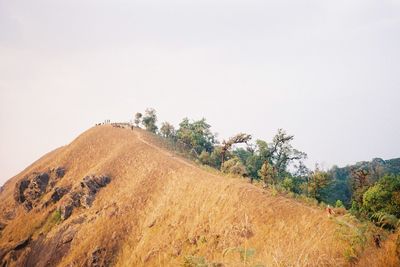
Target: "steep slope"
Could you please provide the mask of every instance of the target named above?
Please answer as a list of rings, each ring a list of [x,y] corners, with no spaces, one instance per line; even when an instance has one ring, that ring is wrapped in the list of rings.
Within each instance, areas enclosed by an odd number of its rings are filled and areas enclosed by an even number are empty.
[[[71,143],[48,154],[8,181],[0,194],[0,242],[0,266],[179,266],[183,264],[190,266],[203,262],[213,263],[217,266],[244,266],[261,263],[267,266],[345,266],[350,264],[352,253],[355,248],[353,236],[357,236],[357,227],[341,219],[328,217],[322,209],[310,207],[295,200],[281,196],[275,196],[241,179],[228,178],[203,169],[161,148],[151,135],[139,129],[127,129],[108,126],[99,126],[88,130]],[[366,247],[373,243],[368,239]]]

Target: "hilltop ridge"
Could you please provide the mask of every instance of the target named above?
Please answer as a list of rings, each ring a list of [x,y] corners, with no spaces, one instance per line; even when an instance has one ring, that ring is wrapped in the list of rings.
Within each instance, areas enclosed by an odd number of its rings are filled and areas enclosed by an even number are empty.
[[[50,152],[5,183],[0,194],[0,266],[181,266],[194,266],[198,263],[220,266],[237,266],[263,264],[267,266],[346,266],[353,263],[347,254],[358,249],[347,236],[357,235],[356,221],[345,224],[340,218],[330,217],[321,209],[252,185],[245,180],[232,178],[208,171],[160,146],[151,134],[137,128],[129,129],[106,125],[94,127],[83,133],[70,144]],[[373,252],[372,242],[369,238],[365,244]]]

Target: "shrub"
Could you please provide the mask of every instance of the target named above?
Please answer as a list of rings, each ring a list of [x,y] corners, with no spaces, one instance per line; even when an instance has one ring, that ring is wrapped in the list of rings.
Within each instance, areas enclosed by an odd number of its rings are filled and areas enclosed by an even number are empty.
[[[199,156],[198,158],[201,163],[206,165],[210,165],[211,160],[210,155],[210,153],[204,150],[203,150]]]
[[[235,157],[223,163],[222,168],[221,166],[221,171],[225,173],[229,173],[238,175],[243,176],[247,173],[246,170],[245,166],[241,163],[240,159],[239,159]]]
[[[338,208],[344,208],[343,202],[341,200],[337,200],[335,204],[335,207]]]
[[[400,176],[386,175],[380,179],[377,183],[369,188],[363,195],[363,201],[362,206],[368,213],[373,214],[378,212],[382,212],[393,215],[400,218]]]
[[[396,216],[382,212],[377,212],[371,215],[371,220],[377,224],[379,226],[383,228],[391,229],[395,229],[398,225],[399,224],[399,220]]]
[[[294,187],[294,183],[293,179],[289,177],[285,177],[282,182],[282,187],[286,189],[288,191],[293,191]]]
[[[51,213],[48,217],[46,221],[41,230],[43,234],[44,233],[48,233],[54,226],[58,224],[62,221],[61,213],[62,212],[58,209]]]

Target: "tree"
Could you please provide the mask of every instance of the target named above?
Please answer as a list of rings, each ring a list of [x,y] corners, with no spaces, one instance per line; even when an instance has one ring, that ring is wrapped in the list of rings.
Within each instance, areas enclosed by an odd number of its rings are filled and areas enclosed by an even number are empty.
[[[285,177],[282,182],[282,187],[286,189],[288,191],[294,191],[295,185],[293,178],[289,177]]]
[[[214,146],[214,148],[210,155],[210,163],[209,165],[217,169],[220,169],[221,167],[221,150],[221,146]]]
[[[292,191],[296,193],[305,193],[308,197],[309,192],[308,191],[308,187],[310,172],[311,172],[309,168],[305,165],[303,161],[299,161],[298,163],[294,165],[294,173],[292,174],[292,178],[294,183],[294,187]]]
[[[210,153],[204,150],[203,150],[199,156],[198,158],[201,163],[207,165],[212,165],[212,162]]]
[[[291,142],[294,138],[294,135],[289,135],[282,129],[278,129],[278,133],[274,137],[272,143],[269,145],[268,150],[267,158],[268,158],[270,162],[276,169],[279,178],[285,176],[286,171],[289,164],[294,161],[300,161],[307,158],[307,154],[296,149],[292,148]]]
[[[242,143],[246,143],[251,140],[252,136],[248,134],[242,133],[240,133],[230,138],[226,141],[225,140],[222,142],[221,159],[222,165],[224,162],[227,151],[229,151],[232,147],[235,144]]]
[[[259,171],[259,175],[263,181],[265,185],[270,184],[276,184],[277,180],[277,172],[275,167],[271,165],[268,161],[265,161]]]
[[[368,188],[370,184],[369,177],[369,173],[365,168],[359,167],[361,168],[354,167],[352,168],[351,169],[351,175],[352,195],[352,199],[361,205],[362,201],[363,195]]]
[[[245,165],[249,176],[255,179],[260,179],[259,171],[263,165],[266,160],[268,160],[268,145],[266,141],[260,140],[256,140],[256,145],[247,144],[246,150],[242,149],[236,149],[233,153],[239,157]]]
[[[362,208],[370,214],[379,213],[384,213],[395,216],[400,219],[400,176],[390,175],[386,175],[377,181],[373,186],[369,187],[363,195]]]
[[[175,137],[175,129],[173,125],[168,122],[163,122],[161,127],[160,130],[161,135],[165,138],[171,138]]]
[[[156,133],[156,132],[158,128],[156,125],[157,119],[157,117],[155,109],[149,108],[148,107],[145,111],[145,113],[142,119],[142,124],[145,126],[146,130],[151,132]]]
[[[140,122],[141,124],[142,113],[138,112],[135,114],[135,118],[134,122],[137,128],[138,126],[139,128]]]
[[[318,165],[317,165],[314,170],[310,175],[308,185],[310,196],[313,197],[319,201],[321,201],[321,190],[328,185],[331,181],[331,176],[326,172],[320,169]]]
[[[188,118],[184,118],[180,124],[179,123],[179,128],[176,133],[176,136],[179,142],[181,142],[195,153],[197,156],[204,150],[210,153],[213,151],[215,142],[215,135],[211,133],[210,129],[211,127],[206,121],[204,118],[200,120],[190,122]]]

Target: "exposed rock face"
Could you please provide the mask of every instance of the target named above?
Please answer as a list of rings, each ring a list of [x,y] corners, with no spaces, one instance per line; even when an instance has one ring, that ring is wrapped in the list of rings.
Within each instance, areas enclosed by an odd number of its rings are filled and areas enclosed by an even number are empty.
[[[83,179],[83,180],[80,185],[81,185],[82,191],[82,195],[80,201],[82,206],[89,208],[94,200],[96,194],[100,189],[100,188],[104,187],[110,182],[110,178],[106,176],[98,176],[100,177],[92,176],[88,176]]]
[[[68,193],[70,189],[66,187],[55,187],[53,190],[53,192],[50,197],[51,198],[42,205],[45,207],[46,207],[59,201],[64,195]]]
[[[62,178],[65,174],[65,168],[59,167],[48,172],[43,172],[41,173],[35,172],[19,181],[16,185],[14,192],[14,197],[15,201],[23,205],[24,208],[29,212],[31,209],[39,204],[39,199],[54,186],[58,179]],[[55,192],[52,196],[52,200],[55,202],[57,201],[67,192],[63,189],[56,188]]]
[[[69,190],[66,188],[61,187],[57,187],[53,189],[55,190],[54,191],[52,195],[51,194],[51,199],[54,203],[60,200]]]
[[[34,174],[34,176],[29,184],[29,185],[27,189],[24,193],[25,198],[25,202],[30,202],[30,206],[32,206],[32,202],[36,201],[35,200],[40,198],[46,191],[47,186],[49,181],[49,175],[46,173],[40,173],[38,174]]]
[[[57,176],[57,178],[63,178],[65,174],[66,171],[65,168],[61,167],[59,167],[55,169],[55,172]]]
[[[31,181],[26,178],[24,178],[16,184],[16,187],[14,193],[14,198],[17,202],[22,203],[25,201],[24,191],[27,189]]]
[[[65,204],[60,206],[61,218],[64,220],[71,216],[74,207],[73,204],[69,203],[68,203]]]
[[[4,230],[6,226],[6,224],[1,222],[0,223],[0,231]]]
[[[40,235],[35,239],[30,238],[24,239],[3,250],[0,250],[0,266],[4,267],[7,266],[57,266],[60,261],[62,260],[63,256],[67,254],[70,248],[72,240],[73,240],[78,230],[78,224],[83,223],[84,219],[82,217],[80,222],[76,222],[72,221],[68,224],[63,226],[51,236]]]
[[[93,176],[88,176],[84,178],[79,187],[76,188],[70,192],[67,199],[60,205],[61,217],[64,220],[71,216],[73,209],[82,206],[86,208],[90,208],[94,200],[97,193],[101,188],[106,186],[112,180],[107,176],[95,176],[91,175]]]

